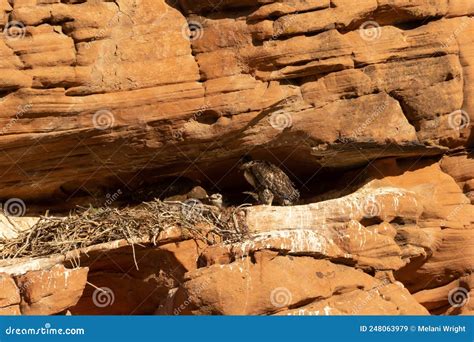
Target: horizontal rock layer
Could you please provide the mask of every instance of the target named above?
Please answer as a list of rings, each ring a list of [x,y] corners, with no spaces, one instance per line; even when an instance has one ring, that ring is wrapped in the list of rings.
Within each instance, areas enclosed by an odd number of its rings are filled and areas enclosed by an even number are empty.
[[[29,202],[40,199],[58,203],[85,194],[101,197],[114,188],[135,189],[143,178],[185,175],[220,188],[233,186],[232,174],[222,177],[222,169],[231,169],[242,154],[251,150],[258,156],[284,161],[295,176],[305,178],[297,162],[303,160],[312,171],[324,167],[354,167],[372,159],[391,156],[423,156],[443,153],[449,147],[466,146],[472,142],[473,90],[473,5],[463,0],[440,1],[364,0],[354,7],[349,0],[305,1],[270,1],[246,0],[165,2],[152,0],[103,2],[89,1],[79,2],[0,0],[0,28],[6,33],[0,36],[0,124],[1,128],[0,182],[2,198],[18,197]]]

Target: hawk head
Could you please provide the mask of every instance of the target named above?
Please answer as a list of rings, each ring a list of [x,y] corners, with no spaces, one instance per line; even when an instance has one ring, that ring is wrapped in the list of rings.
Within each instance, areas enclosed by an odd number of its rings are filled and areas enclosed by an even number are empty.
[[[252,159],[250,155],[246,154],[239,159],[239,169],[242,170],[246,170],[250,168],[255,163]]]

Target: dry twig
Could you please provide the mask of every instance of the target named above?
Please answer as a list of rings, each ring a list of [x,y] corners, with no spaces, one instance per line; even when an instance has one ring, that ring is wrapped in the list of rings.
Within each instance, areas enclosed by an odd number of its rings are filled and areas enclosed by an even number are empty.
[[[178,227],[187,238],[199,239],[209,244],[214,244],[221,241],[228,242],[235,242],[240,241],[247,235],[244,223],[238,214],[240,207],[219,209],[215,207],[200,204],[191,206],[185,203],[177,202],[165,202],[154,200],[133,208],[118,209],[109,207],[99,208],[80,208],[66,217],[60,217],[42,216],[38,222],[28,231],[20,233],[16,239],[0,239],[0,256],[4,259],[20,257],[35,257],[56,254],[65,254],[71,251],[107,242],[125,239],[133,245],[137,241],[151,241],[155,244],[161,232],[170,227]]]

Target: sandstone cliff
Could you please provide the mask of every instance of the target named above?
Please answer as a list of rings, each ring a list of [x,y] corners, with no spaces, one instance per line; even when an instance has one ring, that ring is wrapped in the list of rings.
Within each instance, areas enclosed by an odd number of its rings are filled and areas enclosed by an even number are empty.
[[[0,235],[7,240],[30,228],[45,210],[61,216],[76,205],[123,206],[136,202],[137,194],[172,195],[176,180],[188,179],[207,192],[221,192],[232,207],[243,203],[245,182],[235,165],[244,153],[279,164],[301,190],[302,202],[292,207],[250,206],[241,210],[250,235],[243,241],[210,245],[196,242],[172,226],[155,241],[132,246],[126,241],[112,241],[62,255],[0,260],[0,313],[31,314],[294,314],[472,314],[474,257],[474,166],[473,157],[474,89],[474,2],[466,0],[358,0],[356,6],[352,0],[126,0],[104,1],[47,0],[0,0],[0,196],[5,215],[0,218]],[[183,199],[198,197],[197,191]]]

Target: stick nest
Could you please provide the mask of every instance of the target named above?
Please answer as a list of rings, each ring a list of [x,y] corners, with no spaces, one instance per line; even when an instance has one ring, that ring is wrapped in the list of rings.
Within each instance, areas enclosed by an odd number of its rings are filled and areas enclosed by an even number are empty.
[[[248,236],[241,207],[219,208],[202,204],[197,200],[188,200],[184,202],[163,202],[159,200],[145,202],[136,207],[119,209],[107,207],[101,208],[79,208],[65,217],[57,217],[41,216],[39,221],[29,230],[21,232],[15,239],[0,239],[0,257],[4,259],[46,256],[54,254],[65,254],[71,251],[103,243],[125,239],[132,245],[138,241],[149,241],[156,245],[160,233],[169,228],[174,227],[180,229],[184,238],[191,238],[201,240],[210,245],[222,242],[232,243],[241,241]]]

